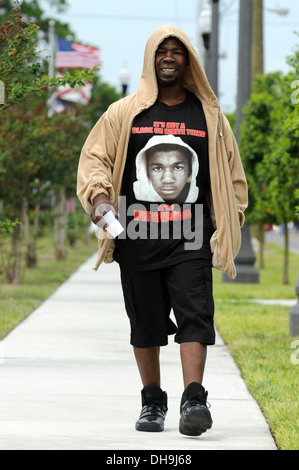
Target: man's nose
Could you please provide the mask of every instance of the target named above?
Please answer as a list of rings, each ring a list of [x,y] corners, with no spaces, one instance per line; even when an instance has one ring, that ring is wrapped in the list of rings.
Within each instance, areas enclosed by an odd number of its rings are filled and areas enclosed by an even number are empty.
[[[164,59],[165,61],[170,62],[174,61],[175,60],[172,52],[170,51],[169,51],[165,54]]]
[[[165,182],[171,182],[175,179],[173,177],[173,172],[171,170],[167,170],[167,168],[163,173],[163,177],[162,181]]]

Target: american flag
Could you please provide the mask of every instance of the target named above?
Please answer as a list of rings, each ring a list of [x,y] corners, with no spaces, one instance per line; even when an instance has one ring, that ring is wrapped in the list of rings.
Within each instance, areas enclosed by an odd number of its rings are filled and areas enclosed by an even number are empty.
[[[57,44],[58,48],[56,56],[56,69],[88,69],[100,64],[100,50],[92,47],[87,46],[77,43],[67,41],[58,37],[57,38]]]

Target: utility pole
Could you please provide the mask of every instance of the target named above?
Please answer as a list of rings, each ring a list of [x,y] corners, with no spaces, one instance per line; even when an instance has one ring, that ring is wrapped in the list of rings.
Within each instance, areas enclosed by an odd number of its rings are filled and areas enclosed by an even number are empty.
[[[264,74],[264,53],[263,55],[264,47],[264,29],[263,25],[264,19],[263,20],[264,12],[263,14],[264,9],[263,0],[253,0],[253,22],[252,45],[252,79],[254,79],[257,74]]]

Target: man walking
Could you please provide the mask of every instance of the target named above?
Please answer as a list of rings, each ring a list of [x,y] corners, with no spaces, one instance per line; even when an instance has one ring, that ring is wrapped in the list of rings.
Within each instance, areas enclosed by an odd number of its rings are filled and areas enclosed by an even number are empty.
[[[218,101],[210,86],[198,57],[188,37],[177,27],[166,25],[155,31],[146,44],[143,69],[138,91],[113,104],[101,118],[89,135],[82,151],[78,172],[78,196],[93,222],[104,226],[103,215],[111,209],[117,216],[123,200],[128,208],[142,206],[147,217],[140,219],[138,210],[128,210],[122,223],[127,227],[134,222],[141,229],[132,236],[119,236],[115,241],[102,233],[96,270],[103,261],[119,263],[126,310],[130,321],[131,341],[143,386],[141,393],[142,410],[135,428],[140,431],[163,431],[167,408],[167,394],[161,388],[160,364],[159,359],[160,347],[167,345],[169,335],[175,334],[175,341],[179,343],[184,385],[180,408],[179,432],[186,435],[200,435],[212,426],[212,419],[207,404],[207,390],[202,386],[208,345],[215,344],[212,266],[224,271],[233,279],[236,275],[234,260],[241,243],[241,228],[247,203],[247,185],[237,145],[227,120],[219,109]],[[196,233],[202,231],[202,244],[185,243]],[[175,228],[179,218],[182,229],[178,238]],[[189,219],[190,229],[187,234],[184,228],[185,219]],[[176,324],[169,317],[172,308]],[[203,217],[198,220],[198,206]],[[164,234],[167,220],[167,238]]]

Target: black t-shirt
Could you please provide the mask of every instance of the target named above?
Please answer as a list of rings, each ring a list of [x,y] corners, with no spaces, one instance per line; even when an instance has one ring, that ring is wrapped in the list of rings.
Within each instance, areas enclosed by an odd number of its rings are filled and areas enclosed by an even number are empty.
[[[187,92],[185,102],[171,107],[158,101],[154,105],[134,118],[128,149],[127,158],[123,177],[120,207],[120,222],[127,229],[116,239],[115,260],[131,269],[142,270],[160,269],[189,259],[200,258],[204,264],[211,264],[210,238],[214,230],[210,222],[210,216],[206,201],[206,195],[210,188],[210,180],[208,150],[208,136],[206,122],[201,102],[191,93]]]

